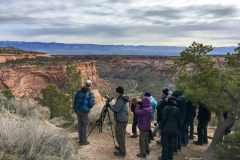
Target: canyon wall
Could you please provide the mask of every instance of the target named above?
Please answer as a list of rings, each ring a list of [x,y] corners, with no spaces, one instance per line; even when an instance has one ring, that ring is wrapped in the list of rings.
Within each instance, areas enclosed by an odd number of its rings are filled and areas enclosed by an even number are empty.
[[[70,58],[74,59],[87,60],[96,61],[96,64],[99,69],[99,75],[104,77],[105,76],[111,75],[111,73],[113,73],[118,74],[118,78],[124,78],[138,74],[143,75],[169,76],[173,76],[177,73],[172,73],[167,69],[173,65],[173,63],[172,59],[176,57],[166,56],[113,56],[99,55],[92,56],[86,55],[74,55],[72,56],[61,56],[59,57],[66,58]],[[215,56],[211,58],[216,62],[216,66],[221,68],[222,67],[226,65],[225,57],[221,56]],[[190,73],[194,71],[194,68],[190,67],[189,66],[188,70]]]
[[[19,97],[23,97],[24,96],[29,97],[33,97],[40,94],[41,89],[46,87],[47,84],[53,84],[57,85],[60,89],[63,89],[63,80],[64,76],[67,66],[61,67],[53,66],[49,67],[25,66],[18,66],[13,69],[7,68],[1,68],[0,73],[0,91],[4,89],[9,89],[13,91],[15,95]],[[85,63],[81,63],[77,64],[77,69],[81,71],[82,75],[82,80],[83,82],[88,79],[89,79],[93,82],[93,86],[99,85],[99,81],[101,81],[98,76],[98,71],[96,67],[94,62],[83,62]],[[102,103],[104,101],[100,94],[99,94],[98,90],[94,90],[95,95],[97,104],[98,103]]]

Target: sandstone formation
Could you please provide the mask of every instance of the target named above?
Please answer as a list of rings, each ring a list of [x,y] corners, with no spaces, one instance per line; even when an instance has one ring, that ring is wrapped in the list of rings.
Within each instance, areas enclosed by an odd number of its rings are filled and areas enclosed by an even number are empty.
[[[47,84],[53,84],[57,85],[60,89],[63,89],[63,82],[64,74],[66,70],[67,66],[60,67],[54,66],[50,67],[24,66],[18,66],[13,69],[7,68],[1,68],[0,73],[0,91],[4,89],[11,89],[18,97],[27,96],[31,96],[33,97],[39,94],[40,94],[41,89],[46,87]],[[77,69],[81,71],[82,75],[82,78],[83,82],[87,79],[89,79],[93,82],[93,86],[96,86],[101,81],[98,76],[98,71],[96,67],[94,62],[84,62],[86,63],[81,63],[77,64]],[[101,104],[104,100],[99,93],[98,90],[94,90],[94,91],[96,98],[96,102]]]

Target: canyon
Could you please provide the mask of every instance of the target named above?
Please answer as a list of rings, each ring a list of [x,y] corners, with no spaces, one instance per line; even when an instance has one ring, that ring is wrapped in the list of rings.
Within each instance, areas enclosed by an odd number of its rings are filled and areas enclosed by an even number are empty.
[[[99,69],[99,75],[102,76],[108,76],[112,74],[112,73],[117,74],[116,77],[125,78],[130,76],[135,76],[135,74],[145,75],[168,76],[173,76],[177,74],[172,72],[167,69],[173,65],[173,63],[172,59],[176,57],[172,56],[133,56],[123,55],[119,56],[107,55],[73,55],[69,56],[65,55],[63,56],[55,56],[57,57],[75,59],[90,61],[95,61],[96,65]],[[216,62],[216,67],[220,68],[226,65],[225,57],[221,56],[214,56],[213,55],[212,60]],[[190,73],[194,72],[194,68],[190,67],[189,66],[188,70]]]

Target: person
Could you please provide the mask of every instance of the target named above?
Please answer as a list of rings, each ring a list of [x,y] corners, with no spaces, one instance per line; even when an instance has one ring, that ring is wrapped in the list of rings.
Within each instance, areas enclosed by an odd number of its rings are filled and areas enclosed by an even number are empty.
[[[128,122],[129,116],[129,98],[128,96],[124,96],[124,88],[120,86],[116,88],[117,101],[116,101],[115,105],[106,104],[108,105],[105,105],[111,109],[114,113],[114,120],[116,121],[115,132],[116,139],[119,146],[115,146],[115,149],[119,151],[115,152],[114,153],[115,156],[120,156],[124,157],[126,155],[125,140],[126,127]]]
[[[189,133],[189,127],[192,122],[193,124],[194,118],[196,115],[196,108],[191,101],[187,101],[186,106],[186,116],[183,123],[182,127],[183,127],[184,134],[182,136],[182,144],[183,146],[187,146],[189,137],[188,135]],[[192,134],[194,134],[190,132],[190,136]]]
[[[161,118],[164,107],[167,105],[167,97],[169,94],[169,90],[170,89],[166,88],[162,90],[161,93],[162,100],[159,102],[157,108],[156,106],[157,114],[157,124],[153,131],[153,132],[154,137],[159,129],[159,125]],[[161,141],[155,141],[159,144],[161,144]]]
[[[161,132],[162,146],[162,155],[157,158],[160,160],[173,160],[173,155],[175,147],[175,138],[177,134],[178,131],[179,133],[181,126],[181,115],[180,111],[177,107],[176,108],[177,104],[175,100],[175,97],[169,97],[168,100],[167,105],[164,107],[159,126]]]
[[[145,91],[144,97],[149,97],[151,101],[151,105],[153,113],[152,111],[151,123],[154,119],[155,117],[155,112],[157,104],[157,101],[152,97],[151,92],[147,91],[146,93]],[[149,143],[151,143],[151,140],[154,140],[153,134],[151,129],[150,127],[149,134],[149,139],[148,137]]]
[[[197,128],[198,134],[198,140],[193,142],[196,145],[202,145],[203,143],[207,144],[208,143],[207,134],[207,126],[211,119],[211,113],[206,107],[203,103],[199,102],[199,110],[197,118],[198,120],[198,124]]]
[[[133,116],[132,131],[133,135],[130,136],[130,138],[137,138],[138,137],[137,134],[137,127],[136,129],[138,122],[139,116],[135,114],[135,110],[136,106],[139,101],[137,98],[133,98],[131,104],[131,111],[133,112]]]
[[[224,136],[225,135],[229,135],[227,134],[231,133],[231,129],[236,125],[236,121],[235,121],[228,126],[227,127],[225,130]],[[224,112],[223,117],[224,117],[224,121],[228,116],[228,112]]]
[[[150,152],[149,148],[148,135],[150,133],[148,133],[151,127],[151,122],[152,112],[151,101],[149,97],[144,97],[142,101],[142,105],[141,103],[137,104],[135,111],[135,114],[139,116],[138,125],[138,127],[140,131],[140,137],[139,139],[140,153],[136,155],[139,157],[146,158],[146,154],[149,154]]]
[[[86,85],[76,92],[74,99],[74,109],[78,119],[78,127],[79,141],[80,145],[87,145],[91,143],[88,141],[87,140],[87,135],[89,120],[89,115],[91,108],[93,108],[95,101],[94,93],[92,92],[90,88],[92,84],[93,83],[89,80],[88,79],[85,83],[85,84]]]
[[[177,154],[180,149],[181,151],[181,137],[183,137],[182,134],[183,136],[184,132],[182,125],[185,118],[186,110],[186,105],[185,100],[182,96],[183,92],[180,90],[175,90],[172,95],[173,96],[176,98],[177,107],[180,111],[181,115],[181,129],[179,133],[178,132],[177,136],[175,140],[176,142],[175,153],[173,154]]]

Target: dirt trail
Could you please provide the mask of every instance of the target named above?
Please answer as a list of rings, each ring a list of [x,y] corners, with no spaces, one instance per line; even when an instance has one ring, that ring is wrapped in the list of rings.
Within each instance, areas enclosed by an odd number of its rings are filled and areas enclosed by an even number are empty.
[[[82,146],[77,145],[78,154],[79,156],[79,160],[111,160],[109,159],[116,160],[120,159],[129,160],[134,160],[143,159],[137,157],[136,154],[138,154],[140,150],[139,149],[139,139],[134,139],[130,138],[131,133],[131,126],[130,124],[127,128],[126,141],[126,146],[127,154],[125,158],[119,157],[114,156],[114,151],[116,151],[114,148],[113,138],[112,137],[110,127],[105,124],[103,129],[103,133],[98,133],[98,130],[96,126],[94,130],[91,134],[88,139],[90,141],[90,145]],[[181,151],[178,155],[174,155],[174,160],[185,160],[185,157],[196,158],[208,147],[208,145],[198,146],[194,145],[191,139],[190,142],[187,147],[182,147]],[[156,160],[159,158],[157,157],[161,155],[161,146],[156,143],[156,140],[159,140],[159,136],[156,136],[155,140],[150,143],[150,152],[149,156],[148,154],[146,159]],[[77,132],[73,132],[72,135],[76,141],[76,145],[78,142],[78,136]],[[91,129],[91,126],[88,128]]]

